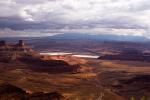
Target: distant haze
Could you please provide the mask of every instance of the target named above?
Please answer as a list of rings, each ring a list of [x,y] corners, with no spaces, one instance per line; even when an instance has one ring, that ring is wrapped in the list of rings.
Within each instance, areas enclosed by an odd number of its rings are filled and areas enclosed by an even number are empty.
[[[50,39],[69,40],[89,40],[104,41],[123,41],[138,42],[143,42],[150,41],[148,38],[141,36],[134,36],[126,35],[122,35],[108,34],[110,35],[106,34],[88,34],[84,33],[86,34],[81,33],[83,34],[79,33],[68,33],[64,34],[60,34],[52,36],[47,37],[48,40],[48,38]]]

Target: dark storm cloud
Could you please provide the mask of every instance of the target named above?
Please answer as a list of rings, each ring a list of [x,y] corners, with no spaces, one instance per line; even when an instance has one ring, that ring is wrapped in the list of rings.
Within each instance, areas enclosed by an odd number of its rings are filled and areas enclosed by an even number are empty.
[[[61,29],[65,27],[65,25],[60,23],[48,22],[31,22],[33,21],[29,22],[31,21],[26,21],[23,19],[19,17],[0,17],[0,27],[1,29],[8,28],[12,29],[13,30],[20,30],[33,29],[37,30],[36,29],[38,30],[39,29]]]
[[[30,22],[24,21],[24,19],[17,17],[0,17],[0,28],[9,28],[15,30],[22,30],[31,28],[35,29],[33,28],[39,28],[40,27],[40,23],[39,25],[33,22]]]
[[[17,17],[13,16],[14,17],[0,17],[0,28],[9,28],[13,30],[17,30],[34,29],[62,29],[66,27],[69,29],[77,29],[81,28],[81,29],[86,27],[87,28],[101,27],[102,28],[109,28],[122,29],[120,28],[127,29],[147,29],[148,27],[140,25],[137,24],[132,22],[131,24],[130,20],[123,19],[119,21],[115,22],[117,21],[114,19],[104,19],[96,21],[83,21],[72,23],[65,23],[49,21],[49,22],[44,21],[42,22],[26,21],[22,18],[21,17]],[[119,17],[118,19],[120,19]]]

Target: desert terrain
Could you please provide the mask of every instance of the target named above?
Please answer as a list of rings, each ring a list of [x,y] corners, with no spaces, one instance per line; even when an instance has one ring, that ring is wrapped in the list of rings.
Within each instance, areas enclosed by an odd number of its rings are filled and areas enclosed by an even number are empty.
[[[105,42],[101,43],[102,46],[96,46],[92,49],[91,47],[87,47],[85,42],[83,42],[85,45],[74,42],[74,44],[78,47],[74,53],[75,49],[71,49],[64,45],[63,48],[59,47],[55,47],[45,46],[35,41],[35,43],[28,41],[28,47],[33,49],[32,50],[24,49],[31,53],[28,55],[21,50],[19,53],[17,48],[15,51],[15,57],[14,54],[14,50],[5,52],[1,52],[0,69],[0,83],[8,83],[21,89],[30,95],[35,94],[40,92],[45,93],[58,93],[62,95],[66,100],[131,100],[133,99],[138,100],[142,99],[145,100],[149,100],[150,90],[150,64],[149,60],[143,61],[143,58],[138,60],[134,59],[129,59],[125,58],[119,59],[115,56],[115,59],[109,59],[104,55],[108,56],[119,55],[125,54],[120,51],[125,47],[121,45],[116,47],[116,43],[114,46],[109,42]],[[56,52],[54,51],[60,52],[58,51],[70,52],[76,55],[84,55],[84,57],[80,56],[72,56],[72,54],[62,55],[40,55],[41,52],[52,52]],[[143,48],[141,55],[146,52],[146,55],[148,55],[148,48]],[[92,55],[99,56],[99,58],[95,58],[85,57],[85,55]],[[126,55],[134,58],[134,56],[139,57],[139,51],[133,55]],[[126,47],[130,47],[131,43],[123,43]],[[11,56],[7,57],[2,54],[7,54],[11,53]],[[134,50],[136,49],[141,50],[141,46],[139,49],[135,44]],[[103,48],[104,43],[108,45]],[[0,95],[3,96],[3,91]],[[40,100],[38,99],[30,99],[33,100]],[[50,100],[48,99],[40,99],[43,100]],[[36,48],[34,44],[37,44]],[[4,58],[8,59],[3,60]],[[1,100],[6,100],[4,99],[0,99]]]
[[[0,100],[150,100],[150,0],[0,0]]]

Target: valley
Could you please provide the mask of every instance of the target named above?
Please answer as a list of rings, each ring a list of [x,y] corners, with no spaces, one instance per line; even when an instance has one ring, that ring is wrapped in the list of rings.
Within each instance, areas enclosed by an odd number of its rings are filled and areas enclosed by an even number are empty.
[[[109,46],[104,47],[109,49],[102,50],[102,47],[94,48],[96,50],[101,49],[99,52],[96,52],[92,49],[86,47],[85,45],[82,45],[82,50],[74,52],[72,50],[71,54],[68,50],[64,51],[63,49],[58,51],[58,49],[51,48],[50,50],[49,45],[47,49],[40,47],[40,53],[37,48],[35,53],[34,48],[30,49],[30,53],[27,55],[24,51],[20,51],[14,55],[17,55],[13,59],[7,58],[10,62],[6,62],[2,60],[0,62],[0,83],[8,83],[12,85],[16,86],[22,89],[31,95],[35,93],[43,92],[44,93],[51,93],[55,92],[60,94],[65,97],[65,100],[124,100],[131,100],[131,98],[139,99],[144,98],[145,100],[149,100],[150,90],[150,62],[141,60],[136,60],[132,59],[126,60],[123,59],[121,60],[117,58],[112,60],[110,59],[101,59],[99,55],[105,56],[106,55],[112,55],[121,53],[121,49],[117,51],[112,48],[111,50]],[[7,55],[12,52],[7,49]],[[134,56],[140,54],[135,52]],[[28,47],[32,47],[31,43]],[[142,52],[146,52],[143,49]],[[46,99],[40,99],[43,100],[48,100]],[[84,49],[86,51],[81,51]],[[92,50],[95,52],[90,52]],[[87,51],[88,48],[90,51]]]
[[[150,20],[150,0],[0,0],[0,100],[150,100]]]

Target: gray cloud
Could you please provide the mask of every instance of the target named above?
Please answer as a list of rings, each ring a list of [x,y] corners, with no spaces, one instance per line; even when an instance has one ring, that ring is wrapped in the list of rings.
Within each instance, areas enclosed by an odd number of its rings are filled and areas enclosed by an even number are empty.
[[[5,33],[7,33],[12,31],[12,37],[16,31],[16,35],[22,32],[24,35],[28,34],[38,35],[42,34],[45,35],[49,35],[57,33],[68,32],[74,32],[101,33],[99,34],[106,32],[104,33],[120,34],[133,35],[150,36],[149,32],[150,28],[149,18],[150,16],[150,4],[148,0],[93,0],[1,0],[0,3],[0,27],[1,31],[0,35],[2,36],[2,32],[4,37]],[[37,34],[37,30],[38,31],[40,32]],[[26,33],[26,32],[30,32],[31,33]]]

